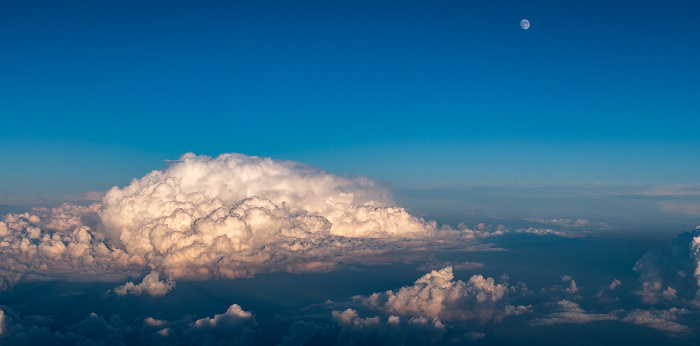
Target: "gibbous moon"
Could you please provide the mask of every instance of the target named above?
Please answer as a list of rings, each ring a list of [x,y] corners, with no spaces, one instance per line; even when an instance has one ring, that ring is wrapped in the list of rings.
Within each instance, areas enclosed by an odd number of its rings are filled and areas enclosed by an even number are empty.
[[[527,30],[530,26],[530,24],[529,20],[526,19],[522,19],[520,23],[520,25],[523,30]]]

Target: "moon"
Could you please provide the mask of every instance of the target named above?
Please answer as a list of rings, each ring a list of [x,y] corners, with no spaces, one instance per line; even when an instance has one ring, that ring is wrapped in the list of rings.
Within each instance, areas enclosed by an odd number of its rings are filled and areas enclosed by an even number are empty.
[[[520,21],[520,25],[523,30],[527,30],[530,26],[530,24],[529,20],[525,19],[523,19]]]

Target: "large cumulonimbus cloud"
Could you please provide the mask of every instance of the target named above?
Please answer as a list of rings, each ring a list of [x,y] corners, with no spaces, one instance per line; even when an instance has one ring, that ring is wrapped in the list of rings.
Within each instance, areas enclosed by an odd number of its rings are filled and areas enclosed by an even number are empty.
[[[366,178],[346,179],[293,161],[281,161],[238,154],[224,154],[216,158],[188,153],[162,171],[154,171],[122,188],[112,188],[103,199],[103,208],[100,213],[103,222],[110,234],[118,234],[127,248],[138,248],[131,240],[139,237],[140,229],[164,218],[170,218],[169,223],[180,222],[169,227],[175,231],[180,226],[191,224],[187,217],[197,220],[206,218],[217,219],[234,216],[243,221],[249,216],[251,223],[247,226],[254,227],[270,221],[268,217],[246,213],[248,204],[272,214],[277,210],[284,213],[286,217],[303,219],[310,215],[324,217],[328,223],[316,220],[309,225],[304,225],[304,231],[352,237],[382,237],[399,234],[405,236],[424,234],[427,225],[424,221],[414,218],[401,208],[395,207],[395,203],[388,197],[388,191]],[[185,213],[175,221],[174,212]],[[247,202],[253,197],[256,202]],[[236,205],[244,209],[235,210]],[[242,242],[243,247],[250,244]]]
[[[387,189],[366,178],[344,178],[299,163],[235,154],[224,154],[214,158],[187,153],[162,170],[154,171],[122,188],[115,187],[108,191],[100,203],[85,207],[67,204],[51,209],[41,208],[25,214],[8,214],[0,224],[0,275],[5,288],[24,277],[33,275],[48,276],[59,274],[70,276],[137,273],[147,266],[172,278],[242,277],[262,271],[322,271],[330,269],[342,258],[384,252],[401,246],[401,240],[410,241],[430,239],[438,233],[436,224],[413,216],[392,201]]]
[[[412,216],[405,209],[395,206],[386,189],[365,178],[347,179],[294,162],[226,153],[216,158],[186,154],[163,170],[152,172],[123,188],[113,188],[104,196],[99,214],[106,234],[119,241],[127,253],[139,258],[175,277],[239,277],[260,270],[260,264],[267,266],[271,263],[292,268],[299,267],[288,258],[323,258],[333,253],[353,253],[360,246],[351,238],[425,238],[436,231],[435,224]],[[321,263],[318,268],[327,267]]]

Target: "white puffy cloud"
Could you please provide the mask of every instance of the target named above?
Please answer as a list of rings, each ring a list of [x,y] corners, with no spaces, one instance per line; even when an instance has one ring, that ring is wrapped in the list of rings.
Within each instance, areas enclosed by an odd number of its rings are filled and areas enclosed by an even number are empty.
[[[674,321],[681,315],[689,312],[685,309],[679,309],[674,307],[667,310],[634,310],[621,320],[623,322],[628,322],[672,333],[688,333],[691,329]]]
[[[536,319],[531,322],[534,325],[551,325],[565,323],[574,323],[578,324],[596,321],[616,320],[619,318],[613,314],[596,314],[588,313],[581,308],[579,304],[566,300],[561,300],[557,302],[557,304],[560,311],[549,315],[547,317]]]
[[[389,313],[411,317],[421,317],[431,319],[438,318],[442,321],[477,319],[483,322],[493,319],[497,321],[507,314],[518,310],[523,311],[521,307],[513,307],[507,308],[506,298],[512,288],[505,283],[499,284],[491,278],[485,278],[481,275],[474,275],[466,282],[459,280],[455,281],[452,268],[448,267],[439,270],[434,270],[417,280],[413,285],[401,287],[397,292],[391,290],[372,294],[363,300],[363,304]]]
[[[132,282],[128,282],[113,289],[114,293],[121,296],[128,294],[139,295],[143,293],[147,293],[151,296],[156,297],[162,296],[169,292],[175,286],[175,282],[169,279],[166,281],[160,281],[159,274],[157,271],[153,271],[146,276],[144,278],[140,284],[135,284]]]

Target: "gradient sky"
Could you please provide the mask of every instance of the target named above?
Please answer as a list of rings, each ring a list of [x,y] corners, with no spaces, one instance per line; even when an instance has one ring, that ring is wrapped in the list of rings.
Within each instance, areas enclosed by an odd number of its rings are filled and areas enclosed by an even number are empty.
[[[175,1],[13,1],[0,1],[0,196],[20,198],[29,195],[80,193],[124,185],[186,152],[211,155],[233,152],[300,161],[342,174],[359,174],[402,185],[439,184],[482,184],[511,182],[642,184],[697,184],[700,119],[700,52],[699,3],[695,1],[443,1],[435,2],[391,1],[197,2]],[[522,30],[518,24],[523,17],[531,20],[530,30]]]
[[[687,345],[700,341],[700,96],[700,1],[555,0],[479,1],[216,1],[0,0],[0,345],[51,344],[201,344],[223,342],[262,345],[305,344],[452,344]],[[519,26],[524,17],[532,23],[527,31]]]

